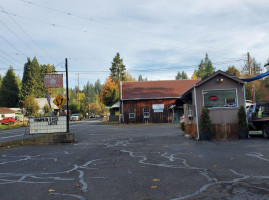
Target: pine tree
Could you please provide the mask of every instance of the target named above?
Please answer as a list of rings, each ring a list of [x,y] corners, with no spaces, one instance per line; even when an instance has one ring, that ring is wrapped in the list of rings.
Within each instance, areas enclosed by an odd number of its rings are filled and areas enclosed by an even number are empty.
[[[94,87],[95,94],[101,95],[100,94],[103,87],[104,87],[101,83],[100,79],[99,79],[95,82]]]
[[[186,73],[187,72],[181,71],[183,72],[178,72],[178,73],[175,78],[177,80],[188,79],[188,77]]]
[[[24,67],[24,71],[22,81],[21,98],[22,102],[27,96],[33,95],[38,98],[38,97],[42,97],[42,86],[43,84],[41,80],[41,77],[39,65],[37,60],[35,57],[31,62],[30,58],[27,58],[27,63],[25,63]]]
[[[147,78],[148,77],[144,78],[141,76],[143,75],[139,75],[138,80],[139,81],[148,81]]]
[[[112,67],[110,69],[111,73],[110,73],[112,80],[113,81],[115,81],[118,85],[120,81],[125,81],[125,74],[126,68],[124,64],[123,63],[123,59],[120,58],[120,54],[118,52],[114,58],[113,57]]]
[[[178,72],[175,78],[175,80],[179,80],[182,79],[182,75],[181,72]]]
[[[215,68],[213,67],[212,63],[208,57],[208,56],[207,52],[204,60],[201,60],[200,65],[199,63],[198,70],[196,72],[196,76],[199,78],[203,78],[211,75],[215,72]]]
[[[5,76],[3,77],[2,84],[0,91],[0,106],[5,107],[16,107],[18,106],[19,98],[19,84],[16,76],[14,72],[12,67],[10,67],[7,72]]]

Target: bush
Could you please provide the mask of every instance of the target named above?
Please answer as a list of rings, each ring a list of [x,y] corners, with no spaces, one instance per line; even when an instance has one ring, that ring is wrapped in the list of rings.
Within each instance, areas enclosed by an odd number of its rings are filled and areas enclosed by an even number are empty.
[[[238,115],[237,113],[238,117],[238,126],[239,130],[246,130],[248,129],[248,125],[246,119],[246,114],[245,110],[243,106],[240,106],[239,110],[238,111]]]
[[[180,125],[181,130],[184,131],[185,131],[185,122],[181,122]]]
[[[205,132],[206,132],[210,131],[211,127],[211,122],[209,114],[209,109],[205,107],[202,108],[201,118],[200,116],[200,121],[199,125],[200,131]]]
[[[35,98],[34,96],[27,96],[23,102],[23,106],[26,110],[27,112],[27,116],[37,116],[39,115],[38,110],[39,112],[39,105],[36,103]]]

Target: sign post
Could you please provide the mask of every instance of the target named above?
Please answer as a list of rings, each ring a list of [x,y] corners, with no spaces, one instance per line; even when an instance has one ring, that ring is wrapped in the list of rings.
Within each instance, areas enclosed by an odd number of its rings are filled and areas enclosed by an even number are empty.
[[[68,61],[66,57],[65,61],[66,73],[66,87],[67,101],[67,119],[66,117],[67,123],[66,122],[67,127],[67,133],[69,133],[69,96],[68,81]]]

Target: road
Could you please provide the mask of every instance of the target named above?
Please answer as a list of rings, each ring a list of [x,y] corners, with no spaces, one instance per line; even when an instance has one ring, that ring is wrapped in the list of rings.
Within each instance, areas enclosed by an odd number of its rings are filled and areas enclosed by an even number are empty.
[[[269,199],[269,141],[262,138],[256,138],[248,140],[240,140],[224,142],[218,141],[198,141],[183,137],[179,129],[174,125],[126,125],[118,126],[104,125],[98,121],[84,121],[71,124],[71,131],[75,132],[77,143],[61,145],[37,146],[13,148],[0,151],[0,195],[3,200],[15,199],[26,200],[39,199],[54,200],[58,199],[71,200],[75,199],[86,200],[90,199],[97,200],[111,200],[129,199],[133,200],[168,199],[178,200],[183,199]]]

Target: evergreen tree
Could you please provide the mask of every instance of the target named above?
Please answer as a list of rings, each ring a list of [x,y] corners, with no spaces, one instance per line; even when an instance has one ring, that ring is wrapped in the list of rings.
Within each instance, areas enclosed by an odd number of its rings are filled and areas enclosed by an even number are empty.
[[[95,82],[94,86],[94,90],[95,94],[96,94],[100,95],[101,93],[101,91],[104,86],[102,85],[100,80],[99,79]]]
[[[143,78],[141,74],[140,76],[139,74],[138,81],[148,81],[147,78]]]
[[[183,78],[182,77],[181,72],[178,72],[175,78],[175,80],[179,80]]]
[[[178,72],[178,73],[175,78],[176,80],[187,79],[188,79],[188,77],[186,73],[187,72],[181,71],[183,72]]]
[[[41,75],[39,65],[37,60],[35,57],[31,62],[30,58],[27,58],[27,63],[25,63],[24,67],[24,71],[22,81],[21,98],[22,102],[27,96],[34,95],[36,98],[43,97],[44,94],[42,90],[43,82],[41,79]]]
[[[0,73],[0,75],[0,90],[1,88],[2,77]]]
[[[197,78],[203,78],[211,75],[215,72],[215,68],[213,67],[212,63],[208,57],[208,56],[207,52],[204,60],[201,60],[200,65],[199,63],[198,70],[197,69],[196,74]]]
[[[12,67],[10,67],[7,72],[5,76],[3,77],[2,84],[0,91],[0,106],[5,107],[16,107],[18,106],[19,98],[19,84],[16,76],[14,72]]]
[[[85,86],[84,86],[82,91],[85,95],[86,99],[86,102],[95,102],[95,93],[96,95],[95,91],[95,88],[92,83],[91,85],[89,82],[89,80]],[[98,89],[97,92],[99,89],[98,87]]]
[[[120,81],[125,81],[125,74],[126,68],[124,64],[123,63],[123,59],[120,58],[120,54],[118,52],[114,58],[113,57],[112,67],[110,69],[111,73],[110,73],[112,81],[116,82],[118,85]]]

